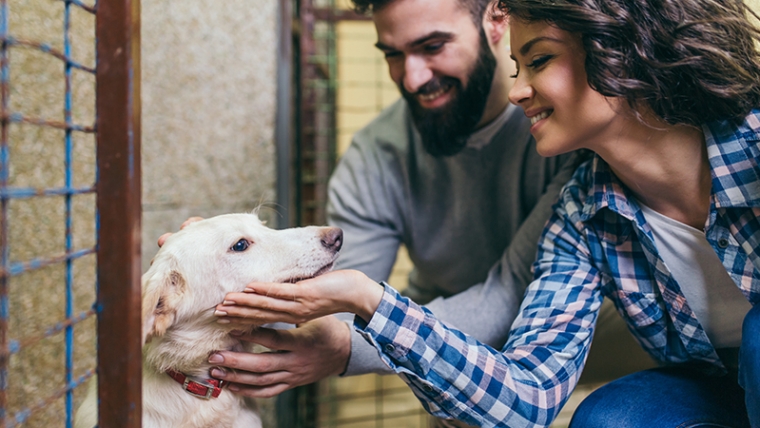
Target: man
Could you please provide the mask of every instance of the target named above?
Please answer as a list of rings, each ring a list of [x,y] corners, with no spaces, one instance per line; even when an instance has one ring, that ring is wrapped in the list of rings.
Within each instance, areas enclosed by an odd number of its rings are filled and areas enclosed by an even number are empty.
[[[504,344],[526,287],[531,278],[530,267],[536,253],[538,239],[561,186],[568,180],[577,162],[574,156],[548,159],[538,156],[526,116],[507,100],[513,69],[505,38],[506,22],[488,19],[488,0],[353,0],[359,11],[371,11],[378,35],[377,47],[385,54],[391,76],[404,96],[355,135],[353,143],[336,169],[330,183],[328,212],[329,224],[343,228],[345,241],[338,268],[359,269],[375,280],[387,280],[400,244],[404,243],[414,264],[406,294],[424,304],[442,319],[498,349]],[[226,352],[212,355],[210,362],[236,370],[214,370],[211,375],[234,382],[232,389],[247,396],[268,396],[333,375],[351,375],[371,372],[389,373],[374,349],[336,317],[326,317],[289,330],[260,329],[247,339],[281,352],[255,355]],[[648,364],[646,357],[639,357],[635,368]],[[608,318],[622,325],[610,307]],[[640,348],[624,336],[633,351]],[[620,373],[634,370],[620,366]]]

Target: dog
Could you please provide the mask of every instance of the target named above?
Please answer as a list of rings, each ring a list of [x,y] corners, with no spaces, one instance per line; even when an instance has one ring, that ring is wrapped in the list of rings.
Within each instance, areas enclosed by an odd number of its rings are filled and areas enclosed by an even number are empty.
[[[142,427],[147,428],[209,428],[213,427],[248,428],[261,427],[261,421],[256,411],[241,397],[225,390],[221,381],[210,378],[209,372],[212,367],[207,361],[210,354],[222,350],[250,350],[231,331],[241,327],[217,323],[213,312],[228,292],[241,292],[249,282],[295,282],[317,276],[331,270],[338,256],[343,240],[342,230],[334,227],[308,227],[276,230],[266,227],[255,214],[226,214],[192,223],[168,238],[152,260],[150,268],[142,277],[142,388],[143,406]],[[86,398],[76,413],[75,428],[93,428],[97,423],[97,382],[93,378]]]

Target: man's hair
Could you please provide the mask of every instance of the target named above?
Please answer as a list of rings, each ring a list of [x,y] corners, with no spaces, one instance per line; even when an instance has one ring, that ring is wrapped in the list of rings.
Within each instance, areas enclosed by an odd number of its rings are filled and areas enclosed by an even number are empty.
[[[490,1],[491,0],[456,0],[460,5],[462,7],[470,13],[473,20],[479,29],[481,27],[483,18]],[[404,1],[402,0],[352,0],[356,12],[361,13],[374,12],[395,1]]]
[[[580,36],[586,53],[585,65],[589,86],[604,96],[624,98],[640,118],[646,107],[668,123],[698,125],[715,120],[742,120],[752,109],[760,106],[760,56],[757,43],[760,39],[760,32],[747,18],[747,14],[758,16],[740,0],[499,0],[492,12],[527,22],[544,22]]]

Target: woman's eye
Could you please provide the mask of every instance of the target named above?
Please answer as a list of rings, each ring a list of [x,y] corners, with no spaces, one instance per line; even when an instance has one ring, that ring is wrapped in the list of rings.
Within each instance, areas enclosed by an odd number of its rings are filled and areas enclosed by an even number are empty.
[[[550,55],[545,55],[539,57],[535,59],[530,63],[525,65],[527,66],[525,67],[534,68],[538,68],[540,67],[550,60],[554,56]]]
[[[235,243],[230,249],[235,252],[242,252],[246,250],[249,246],[249,242],[245,239],[241,239]]]

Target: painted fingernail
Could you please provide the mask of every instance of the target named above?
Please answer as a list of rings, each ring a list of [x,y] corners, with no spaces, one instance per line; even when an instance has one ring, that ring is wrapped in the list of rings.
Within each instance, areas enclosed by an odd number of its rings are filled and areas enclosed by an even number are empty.
[[[256,291],[252,288],[246,288],[244,291],[244,292],[249,293],[255,293]]]
[[[226,306],[229,306],[236,305],[236,302],[232,301],[224,300],[222,304]]]
[[[211,371],[211,376],[215,378],[222,379],[226,376],[226,371],[223,370],[218,368],[213,368]]]
[[[230,322],[230,320],[229,319],[221,318],[219,319],[217,319],[217,323],[222,324],[229,324]]]
[[[214,315],[217,316],[226,316],[227,314],[227,312],[218,310],[215,310]]]
[[[214,353],[209,356],[208,362],[212,364],[216,364],[223,363],[224,359],[222,355],[217,353]]]

